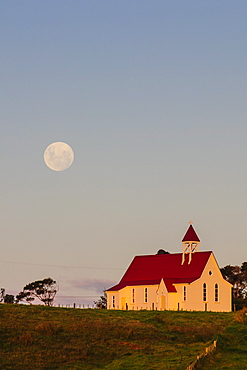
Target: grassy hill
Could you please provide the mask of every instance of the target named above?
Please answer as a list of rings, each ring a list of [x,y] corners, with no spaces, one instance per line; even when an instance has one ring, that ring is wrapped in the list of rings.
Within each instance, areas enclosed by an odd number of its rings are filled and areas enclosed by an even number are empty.
[[[214,352],[213,356],[208,356],[202,364],[201,369],[210,370],[230,370],[234,369],[239,370],[246,370],[247,368],[247,309],[242,309],[244,310],[238,312],[234,315],[234,319],[230,325],[225,329],[223,333],[218,335],[217,347],[217,351]]]
[[[236,330],[247,330],[242,321],[234,321],[235,314],[231,313],[154,311],[110,311],[102,310],[53,308],[41,306],[13,305],[0,304],[0,369],[79,369],[92,370],[96,369],[119,370],[133,370],[137,369],[158,370],[167,369],[174,370],[185,369],[207,345],[211,341],[220,333],[220,339],[223,350],[228,347],[232,337],[225,340],[225,328],[229,328],[231,337],[231,325],[239,325]],[[209,363],[206,368],[217,369],[211,361],[222,352],[218,353],[207,359]],[[245,341],[247,337],[247,333],[244,331]]]

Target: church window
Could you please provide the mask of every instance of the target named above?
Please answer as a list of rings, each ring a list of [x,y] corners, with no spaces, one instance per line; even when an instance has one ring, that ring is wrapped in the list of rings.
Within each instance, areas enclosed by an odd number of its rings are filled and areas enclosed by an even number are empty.
[[[219,300],[219,288],[217,282],[215,285],[215,302],[218,302]]]
[[[207,300],[207,287],[205,282],[203,285],[203,301],[206,302]]]
[[[187,292],[186,287],[185,285],[183,288],[183,301],[186,301],[187,296]]]
[[[115,296],[112,296],[112,305],[114,309],[115,307]]]
[[[147,303],[148,301],[148,288],[145,288],[144,291],[144,302]]]
[[[136,302],[135,301],[135,291],[136,290],[132,289],[132,303]]]

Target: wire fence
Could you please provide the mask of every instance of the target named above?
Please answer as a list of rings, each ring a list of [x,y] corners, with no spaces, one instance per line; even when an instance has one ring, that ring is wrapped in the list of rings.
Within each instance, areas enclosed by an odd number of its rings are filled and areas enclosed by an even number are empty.
[[[205,349],[206,350],[201,353],[201,354],[197,356],[196,360],[195,360],[185,369],[188,370],[192,370],[196,369],[196,366],[201,359],[209,354],[215,350],[217,345],[217,341],[215,340],[212,344]]]
[[[100,308],[95,306],[97,305],[93,304],[78,304],[74,303],[70,304],[62,304],[58,303],[60,304],[54,304],[53,307],[68,308],[86,309],[98,309]]]

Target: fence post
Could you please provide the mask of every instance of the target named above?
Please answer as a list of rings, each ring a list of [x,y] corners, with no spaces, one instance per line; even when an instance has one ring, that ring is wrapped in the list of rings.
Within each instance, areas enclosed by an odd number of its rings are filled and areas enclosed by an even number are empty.
[[[217,340],[215,340],[211,345],[206,348],[205,348],[204,352],[203,352],[199,355],[197,355],[196,360],[189,365],[186,369],[187,370],[194,370],[197,363],[201,358],[206,356],[211,352],[215,350],[217,345]]]

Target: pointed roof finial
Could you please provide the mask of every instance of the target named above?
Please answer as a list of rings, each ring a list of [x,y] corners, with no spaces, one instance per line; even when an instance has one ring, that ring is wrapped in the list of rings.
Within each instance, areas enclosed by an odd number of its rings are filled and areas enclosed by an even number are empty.
[[[197,235],[192,225],[192,221],[190,221],[190,225],[183,239],[182,238],[182,242],[198,242],[196,243],[200,242],[200,240]]]

